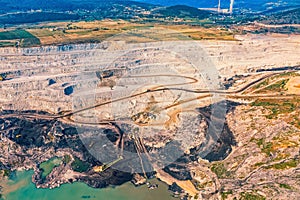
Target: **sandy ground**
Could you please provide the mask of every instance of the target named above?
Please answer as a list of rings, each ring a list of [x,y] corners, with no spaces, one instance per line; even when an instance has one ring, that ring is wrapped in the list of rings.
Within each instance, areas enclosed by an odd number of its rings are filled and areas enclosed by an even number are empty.
[[[294,77],[290,79],[286,86],[287,90],[288,88],[288,93],[291,94],[300,94],[300,77]]]
[[[195,187],[192,183],[191,181],[181,181],[177,179],[174,178],[167,173],[162,170],[158,170],[156,176],[159,179],[169,185],[173,185],[171,184],[175,183],[192,196],[194,196],[199,193],[198,192]]]

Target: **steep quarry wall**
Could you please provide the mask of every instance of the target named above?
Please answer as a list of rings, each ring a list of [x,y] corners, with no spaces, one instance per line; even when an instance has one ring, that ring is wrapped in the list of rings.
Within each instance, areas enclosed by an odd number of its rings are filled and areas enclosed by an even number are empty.
[[[72,96],[70,89],[76,80],[77,75],[87,71],[100,70],[106,68],[114,59],[126,52],[118,49],[108,42],[98,44],[78,44],[59,46],[49,46],[34,48],[16,49],[18,48],[0,48],[0,74],[7,74],[7,80],[0,82],[0,103],[2,109],[17,109],[26,110],[30,109],[45,110],[52,112],[58,112],[61,110],[70,110],[72,106]],[[257,69],[300,65],[298,57],[300,54],[300,35],[294,35],[286,37],[278,35],[247,35],[235,37],[240,41],[199,41],[199,43],[207,53],[217,69],[219,70],[220,75],[228,78],[237,74],[241,74],[254,71]],[[96,50],[97,52],[97,57],[94,56]]]

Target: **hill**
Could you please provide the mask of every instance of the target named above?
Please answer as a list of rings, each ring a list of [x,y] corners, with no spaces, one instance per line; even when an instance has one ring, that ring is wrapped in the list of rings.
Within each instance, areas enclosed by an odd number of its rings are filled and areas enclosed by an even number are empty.
[[[153,12],[153,14],[157,14],[162,16],[165,17],[171,17],[188,18],[193,18],[204,19],[209,17],[211,13],[207,11],[200,10],[196,8],[187,6],[185,5],[175,5],[177,6],[172,6],[159,9]]]
[[[50,1],[28,0],[21,1],[13,0],[12,1],[6,0],[0,0],[0,4],[3,6],[0,9],[0,25],[20,24],[29,23],[64,20],[64,21],[73,20],[100,20],[105,18],[118,19],[131,19],[136,17],[140,15],[140,13],[146,10],[148,11],[155,7],[155,6],[148,4],[137,2],[121,0],[110,0],[106,1],[102,0],[56,0]]]
[[[267,15],[260,21],[267,24],[300,24],[300,8],[296,8],[298,9],[295,9],[287,11],[283,11],[275,13],[268,15]]]

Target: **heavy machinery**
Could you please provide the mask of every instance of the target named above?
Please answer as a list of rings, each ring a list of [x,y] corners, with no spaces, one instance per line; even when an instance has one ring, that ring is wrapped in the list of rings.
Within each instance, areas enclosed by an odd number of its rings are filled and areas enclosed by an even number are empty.
[[[6,78],[6,74],[0,74],[0,81],[4,81]]]
[[[100,166],[97,166],[93,167],[93,169],[94,171],[99,173],[102,172],[103,172],[109,168],[113,165],[122,160],[123,160],[123,158],[121,155],[119,158],[114,161],[113,161],[109,163],[104,164]]]

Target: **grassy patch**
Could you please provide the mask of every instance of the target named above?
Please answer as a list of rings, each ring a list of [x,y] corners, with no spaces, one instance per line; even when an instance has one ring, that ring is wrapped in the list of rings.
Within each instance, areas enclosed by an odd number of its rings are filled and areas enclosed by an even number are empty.
[[[70,155],[66,155],[64,156],[62,161],[66,164],[68,164],[71,160],[71,156]]]
[[[266,115],[266,118],[269,119],[274,119],[278,118],[279,115],[284,114],[288,116],[289,114],[293,113],[292,116],[288,117],[287,118],[287,122],[293,125],[295,125],[297,126],[299,122],[299,118],[300,104],[299,99],[294,99],[290,100],[258,100],[252,103],[251,102],[251,106],[255,106],[259,107],[259,106],[264,108],[270,111],[270,114]]]
[[[268,155],[270,155],[272,151],[273,152],[274,151],[273,146],[271,142],[267,142],[265,143],[261,146],[261,148],[262,152]]]
[[[52,172],[53,168],[57,167],[61,165],[62,159],[60,158],[54,157],[56,158],[53,158],[47,161],[40,164],[40,168],[41,168],[43,172],[42,174],[42,178],[45,178],[46,177]]]
[[[266,198],[258,194],[254,193],[253,193],[244,192],[240,194],[241,198],[240,196],[240,200],[265,200]]]
[[[35,37],[33,35],[26,31],[21,29],[17,29],[17,30],[8,31],[2,32],[0,32],[0,40],[7,40],[22,39]]]
[[[258,90],[258,91],[254,92],[256,93],[275,92],[282,92],[286,91],[285,87],[291,77],[299,76],[300,75],[294,72],[289,72],[285,73],[279,74],[278,75],[265,79],[267,80],[262,81],[255,85],[250,88],[249,91]],[[278,79],[282,79],[284,80],[279,80],[273,84],[271,83],[277,80]],[[259,90],[258,89],[262,88],[263,89]],[[286,79],[283,79],[284,78]]]
[[[260,147],[261,151],[267,155],[268,157],[273,151],[274,153],[273,143],[271,142],[265,142],[265,141],[262,137],[261,139],[258,139],[256,140],[256,144]]]
[[[228,195],[233,194],[233,192],[234,191],[231,190],[227,191],[221,192],[221,196],[222,200],[223,200],[227,199]]]
[[[226,29],[218,29],[213,27],[207,28],[195,25],[178,25],[163,23],[162,24],[150,22],[141,23],[130,22],[122,20],[111,21],[103,20],[99,21],[64,22],[58,22],[41,24],[25,29],[41,40],[42,45],[59,44],[64,44],[80,42],[99,42],[107,39],[113,36],[133,29],[133,34],[128,34],[128,37],[124,38],[128,42],[133,42],[140,43],[138,42],[160,41],[183,40],[211,40],[209,39],[218,40],[236,40],[233,33]],[[160,31],[150,31],[146,33],[143,30],[140,35],[138,29],[148,29],[151,28],[158,28]],[[163,30],[168,30],[166,35]]]
[[[275,91],[282,91],[286,85],[289,80],[290,79],[286,79],[279,81],[273,84],[268,86],[267,88],[266,86],[266,90],[270,90],[274,92]]]
[[[253,89],[258,89],[265,86],[269,84],[269,80],[267,80],[269,79],[265,80],[262,82],[261,82],[253,87],[255,88]]]
[[[216,163],[212,164],[211,168],[212,172],[214,172],[217,176],[218,178],[222,178],[230,176],[230,172],[228,171],[227,170],[224,165],[223,163]]]
[[[2,43],[0,40],[0,47],[11,47],[15,46],[15,42],[9,42],[11,41],[7,42],[2,41]]]
[[[286,189],[291,190],[292,188],[290,185],[281,183],[279,184],[280,188],[282,188]]]
[[[266,163],[260,162],[257,163],[253,166],[259,167],[265,164]]]
[[[297,166],[299,162],[298,160],[294,159],[286,162],[280,163],[279,163],[265,167],[267,169],[272,169],[283,170],[291,168],[293,168],[297,167]]]
[[[90,166],[89,164],[85,162],[80,160],[79,158],[75,157],[73,162],[71,164],[72,169],[77,172],[86,172]]]
[[[39,45],[41,44],[39,39],[30,33],[25,30],[20,29],[16,29],[16,30],[1,32],[0,33],[0,42],[2,43],[2,47],[4,45],[10,45],[11,47],[12,43],[14,46],[16,40],[20,41],[20,44],[18,44],[22,47],[27,47]]]
[[[286,80],[282,80],[275,83],[271,85],[266,87],[267,90],[271,90],[284,89],[284,88],[289,80],[290,79],[284,79]]]
[[[289,80],[290,79],[285,79],[283,80],[277,81],[277,82],[268,86],[263,89],[258,91],[257,93],[261,93],[274,92],[282,92],[286,91],[285,87],[287,83]]]

